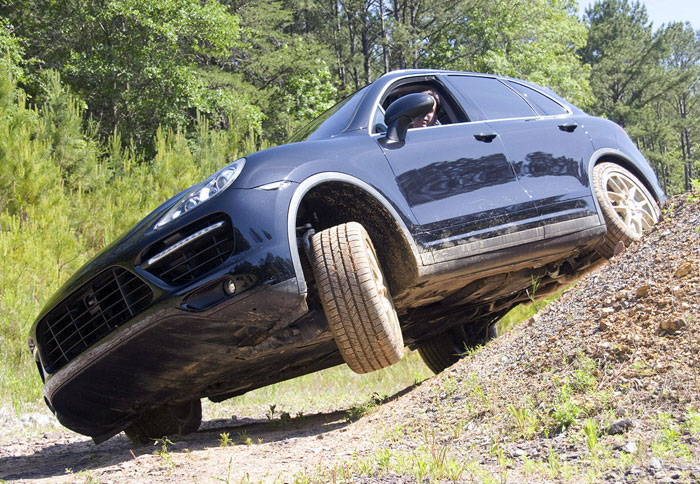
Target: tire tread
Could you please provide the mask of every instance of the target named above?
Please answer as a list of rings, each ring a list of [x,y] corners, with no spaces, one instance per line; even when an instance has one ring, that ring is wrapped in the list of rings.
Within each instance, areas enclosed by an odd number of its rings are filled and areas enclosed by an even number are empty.
[[[368,373],[391,365],[399,361],[403,355],[403,340],[393,304],[390,311],[386,311],[374,277],[368,252],[374,250],[365,229],[358,223],[350,222],[326,229],[314,235],[312,240],[313,268],[321,301],[330,327],[342,356],[351,369],[358,373]]]

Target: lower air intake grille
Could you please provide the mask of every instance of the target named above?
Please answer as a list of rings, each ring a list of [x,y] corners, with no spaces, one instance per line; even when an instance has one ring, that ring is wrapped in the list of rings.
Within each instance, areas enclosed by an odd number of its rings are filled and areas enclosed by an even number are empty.
[[[229,218],[222,214],[216,214],[185,227],[178,232],[157,243],[147,251],[143,258],[146,264],[141,266],[150,273],[171,285],[178,286],[192,282],[219,266],[234,253],[236,247],[234,234]]]
[[[93,344],[110,333],[149,305],[153,296],[152,290],[140,279],[129,271],[120,267],[112,267],[101,273],[65,299],[42,318],[37,329],[37,336],[43,348],[45,369],[48,373],[53,373],[65,365]]]

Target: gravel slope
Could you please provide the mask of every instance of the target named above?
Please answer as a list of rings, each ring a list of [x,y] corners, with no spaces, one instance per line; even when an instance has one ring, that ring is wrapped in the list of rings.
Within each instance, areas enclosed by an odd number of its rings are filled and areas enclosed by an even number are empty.
[[[700,482],[700,427],[689,429],[688,408],[700,411],[700,204],[677,198],[670,203],[663,221],[639,243],[630,247],[596,272],[589,274],[532,319],[451,368],[396,404],[402,407],[387,412],[410,421],[407,427],[420,430],[409,437],[388,445],[398,450],[415,449],[432,444],[419,434],[436,431],[438,444],[464,461],[477,463],[488,475],[507,482],[564,482]],[[596,428],[598,458],[593,459],[582,428],[588,417]],[[563,429],[560,423],[566,415],[578,413],[575,420]],[[487,479],[478,472],[463,476],[466,482]],[[550,456],[567,470],[551,472]],[[538,418],[533,430],[527,430],[527,417]],[[544,463],[544,472],[531,471],[539,461]]]

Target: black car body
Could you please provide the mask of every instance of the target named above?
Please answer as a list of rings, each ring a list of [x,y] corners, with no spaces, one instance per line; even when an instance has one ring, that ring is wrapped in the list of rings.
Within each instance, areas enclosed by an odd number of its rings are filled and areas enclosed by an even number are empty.
[[[163,404],[207,397],[217,402],[259,387],[344,362],[321,306],[303,235],[352,221],[359,222],[371,236],[399,318],[405,346],[416,348],[456,327],[486,327],[514,306],[531,298],[533,280],[542,296],[570,282],[602,260],[599,249],[609,231],[591,182],[594,167],[602,161],[625,167],[660,204],[665,199],[653,171],[623,130],[610,121],[590,116],[548,90],[515,79],[457,72],[415,70],[391,72],[359,91],[314,122],[292,143],[254,153],[234,167],[238,172],[229,187],[159,226],[159,222],[192,192],[186,191],[166,202],[82,268],[50,299],[31,330],[30,343],[43,381],[46,402],[64,426],[100,441],[128,427],[146,412]],[[440,91],[439,125],[409,130],[397,139],[387,139],[383,115],[393,101],[407,93],[422,92],[427,87]]]

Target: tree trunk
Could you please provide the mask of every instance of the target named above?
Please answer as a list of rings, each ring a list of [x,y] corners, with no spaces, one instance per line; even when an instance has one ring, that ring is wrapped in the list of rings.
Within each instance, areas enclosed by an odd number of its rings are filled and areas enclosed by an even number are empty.
[[[381,40],[382,46],[383,68],[383,72],[385,73],[389,72],[388,46],[388,42],[386,32],[385,18],[384,7],[384,0],[379,0],[379,7],[381,27]]]
[[[365,3],[364,6],[364,11],[360,12],[362,29],[361,32],[361,45],[363,56],[364,83],[368,85],[371,81],[370,67],[371,57],[371,46],[369,18],[370,13],[369,4]]]
[[[346,80],[343,49],[343,44],[341,40],[342,33],[341,20],[338,1],[336,0],[331,0],[333,7],[332,11],[335,13],[335,19],[334,43],[337,59],[337,70],[341,85],[341,90],[345,91],[346,85]]]

